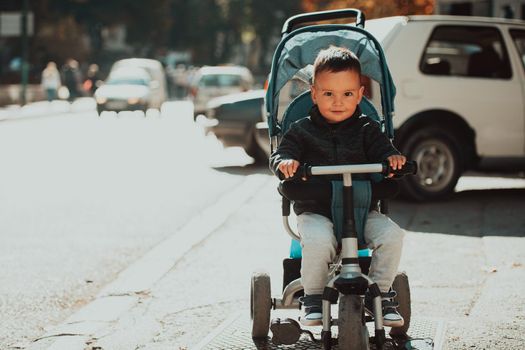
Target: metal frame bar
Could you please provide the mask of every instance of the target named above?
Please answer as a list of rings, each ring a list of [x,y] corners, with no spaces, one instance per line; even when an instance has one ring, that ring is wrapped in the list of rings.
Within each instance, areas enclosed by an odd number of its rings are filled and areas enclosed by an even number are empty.
[[[291,227],[289,223],[289,216],[283,216],[283,224],[287,233],[292,237],[290,238],[300,241],[301,238],[299,233],[298,232],[296,233]]]

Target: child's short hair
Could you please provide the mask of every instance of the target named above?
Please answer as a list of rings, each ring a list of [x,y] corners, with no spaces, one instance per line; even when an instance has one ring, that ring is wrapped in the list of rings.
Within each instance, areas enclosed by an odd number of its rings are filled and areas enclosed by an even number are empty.
[[[343,47],[330,46],[329,48],[321,50],[318,54],[313,65],[314,71],[312,79],[312,84],[315,80],[315,77],[320,73],[326,71],[332,72],[351,71],[356,71],[361,77],[361,66],[358,57],[351,51]]]

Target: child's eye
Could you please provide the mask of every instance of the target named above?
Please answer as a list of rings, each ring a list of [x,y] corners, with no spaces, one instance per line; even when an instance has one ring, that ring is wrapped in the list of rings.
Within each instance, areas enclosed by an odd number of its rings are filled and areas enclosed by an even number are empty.
[[[327,96],[332,96],[332,92],[325,92],[324,95]]]
[[[345,94],[344,94],[346,97],[353,96],[353,93],[351,92],[345,92]]]

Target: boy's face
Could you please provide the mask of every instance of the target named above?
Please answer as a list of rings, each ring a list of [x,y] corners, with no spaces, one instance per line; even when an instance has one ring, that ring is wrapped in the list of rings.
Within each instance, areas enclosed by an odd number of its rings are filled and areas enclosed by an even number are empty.
[[[329,123],[337,123],[347,119],[352,116],[361,100],[363,95],[364,88],[361,84],[359,74],[355,71],[350,70],[337,72],[323,71],[318,73],[315,78],[315,83],[311,87],[311,94],[313,101],[318,107],[320,112]]]

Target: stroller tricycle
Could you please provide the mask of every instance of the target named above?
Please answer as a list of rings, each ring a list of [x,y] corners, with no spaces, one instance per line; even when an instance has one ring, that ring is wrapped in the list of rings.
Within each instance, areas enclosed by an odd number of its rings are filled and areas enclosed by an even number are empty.
[[[342,226],[341,249],[330,269],[329,280],[322,297],[322,326],[321,339],[324,349],[330,349],[334,343],[331,327],[338,325],[337,340],[339,349],[368,349],[369,338],[366,321],[374,321],[375,333],[372,339],[376,349],[382,349],[386,341],[382,318],[372,315],[382,315],[380,290],[366,274],[371,260],[370,256],[358,256],[367,250],[359,251],[358,226],[364,225],[362,213],[369,210],[371,203],[376,202],[382,212],[386,212],[386,204],[384,200],[393,194],[392,181],[384,181],[384,175],[393,173],[399,176],[416,173],[417,165],[409,161],[401,170],[393,170],[386,164],[354,164],[330,166],[315,166],[303,165],[295,176],[299,178],[328,175],[342,175],[342,186],[333,188],[332,193],[338,188],[342,194],[342,209],[333,218],[335,226]],[[266,99],[268,122],[272,151],[279,143],[282,136],[294,122],[307,116],[313,103],[308,88],[312,73],[311,66],[319,50],[332,45],[347,47],[359,57],[364,75],[378,84],[381,94],[380,103],[382,114],[378,113],[373,103],[364,97],[360,104],[362,112],[379,122],[384,132],[392,139],[393,135],[392,119],[395,90],[381,46],[373,36],[364,30],[365,16],[356,8],[296,15],[287,20],[282,31],[283,36],[274,55]],[[316,340],[312,332],[302,329],[298,322],[290,318],[270,320],[271,309],[300,309],[301,304],[299,300],[302,290],[299,271],[300,263],[300,234],[294,233],[289,224],[290,202],[318,193],[320,189],[302,187],[296,182],[282,181],[278,189],[283,197],[283,220],[286,230],[292,237],[291,259],[284,259],[283,298],[271,298],[270,277],[262,272],[252,276],[251,297],[252,338],[266,338],[271,328],[274,343],[288,345],[297,342],[303,333],[309,334],[312,339]],[[390,335],[395,336],[406,335],[410,321],[410,293],[406,274],[398,274],[393,285],[400,311],[406,323],[400,328],[392,328]],[[356,17],[356,25],[342,24],[323,24],[304,26],[307,22]],[[373,298],[373,314],[365,314],[363,298],[367,291]],[[279,111],[280,101],[292,96],[293,100],[283,113]],[[338,304],[339,308],[337,319],[331,317],[331,304]],[[352,174],[369,174],[364,180],[352,179]],[[307,91],[300,92],[301,86]]]

